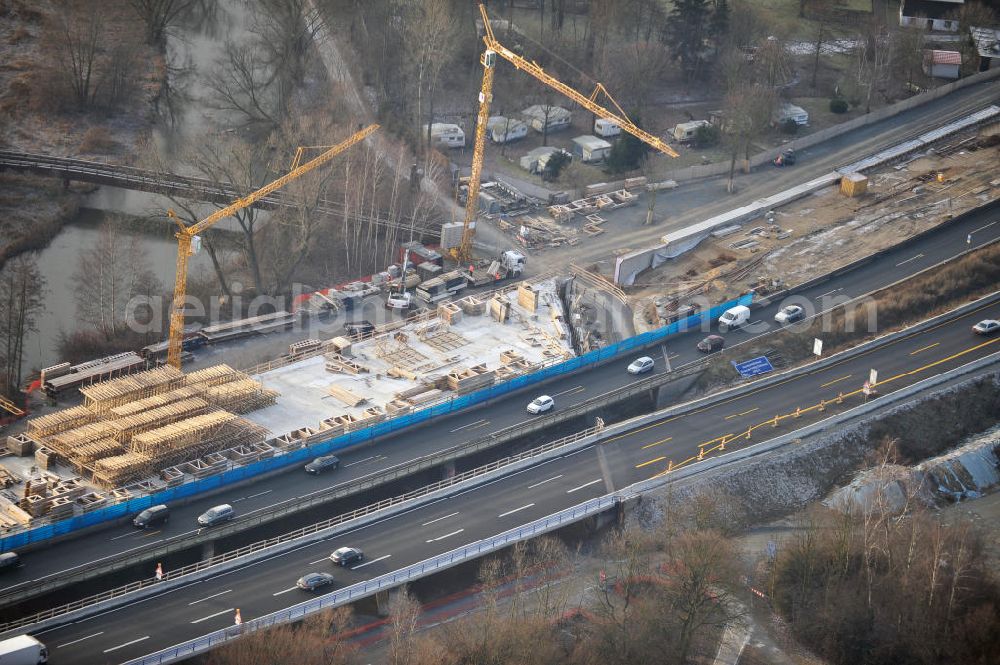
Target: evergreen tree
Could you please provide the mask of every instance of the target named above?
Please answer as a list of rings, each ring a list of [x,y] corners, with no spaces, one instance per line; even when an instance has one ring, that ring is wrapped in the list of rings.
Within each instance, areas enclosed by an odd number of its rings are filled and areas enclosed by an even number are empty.
[[[636,170],[645,162],[649,147],[633,135],[623,132],[620,138],[612,147],[606,163],[606,169],[609,173],[618,174]],[[640,127],[639,119],[633,116],[633,123]]]
[[[700,72],[706,39],[709,35],[709,23],[713,16],[709,0],[675,0],[673,8],[669,16],[666,35],[675,57],[679,60],[686,79],[690,82],[696,78]]]
[[[717,50],[728,34],[730,13],[729,5],[727,0],[714,0],[714,4],[709,25],[709,33],[711,38],[714,42]]]

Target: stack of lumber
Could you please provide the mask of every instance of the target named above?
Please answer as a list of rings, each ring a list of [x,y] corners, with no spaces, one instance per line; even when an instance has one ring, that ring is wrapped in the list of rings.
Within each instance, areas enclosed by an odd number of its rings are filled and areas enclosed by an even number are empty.
[[[77,406],[28,420],[27,432],[32,438],[37,439],[93,422],[96,417],[90,410],[83,406]]]
[[[239,380],[219,385],[207,387],[202,395],[210,403],[219,408],[236,413],[247,413],[274,404],[279,394],[277,391],[263,388],[261,382],[248,378],[244,378]]]
[[[223,411],[214,411],[135,435],[129,445],[130,452],[143,454],[151,458],[163,457],[167,453],[195,446],[209,439],[223,425],[238,419],[234,414]]]
[[[113,438],[115,431],[108,422],[100,421],[62,432],[46,439],[45,446],[52,450],[62,457],[71,460],[77,448],[83,445],[106,438]]]
[[[451,371],[447,375],[447,384],[449,389],[459,394],[466,394],[482,388],[492,386],[495,379],[495,372],[487,370],[485,364],[480,364],[475,366],[467,368],[457,368]]]
[[[152,461],[147,455],[133,452],[127,452],[123,454],[104,458],[95,462],[93,477],[95,482],[107,489],[118,487],[148,475],[152,472]]]
[[[202,392],[195,386],[178,388],[174,390],[124,404],[109,410],[105,415],[110,418],[118,418],[127,417],[142,412],[162,407],[172,403],[200,396]]]
[[[216,386],[247,377],[241,372],[239,372],[228,365],[224,364],[220,364],[192,372],[186,375],[184,385],[189,386]]]
[[[355,394],[346,388],[342,388],[336,385],[331,385],[328,389],[330,395],[348,406],[354,407],[358,406],[366,401],[366,398]]]
[[[85,399],[84,405],[97,414],[103,414],[113,408],[129,402],[172,390],[184,384],[185,377],[181,371],[169,365],[80,388]]]
[[[201,414],[210,408],[209,403],[199,398],[191,398],[172,403],[143,412],[109,421],[108,425],[115,430],[114,438],[124,444],[128,442],[133,435],[161,427],[165,425]]]

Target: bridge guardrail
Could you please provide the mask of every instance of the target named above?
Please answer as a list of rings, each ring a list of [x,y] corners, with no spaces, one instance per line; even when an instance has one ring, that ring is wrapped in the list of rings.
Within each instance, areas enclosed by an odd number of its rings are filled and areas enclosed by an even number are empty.
[[[219,474],[111,505],[71,518],[6,535],[0,541],[0,552],[19,548],[104,522],[121,519],[156,504],[179,500],[259,475],[308,461],[311,457],[358,445],[412,426],[489,401],[532,385],[585,368],[599,365],[628,352],[649,346],[677,333],[698,327],[703,320],[715,318],[728,308],[738,304],[751,304],[754,294],[749,293],[653,331],[647,332],[594,351],[544,367],[536,371],[484,389],[449,399],[400,417],[385,420],[372,426],[242,466],[232,468]]]
[[[675,476],[661,475],[631,485],[613,493],[592,499],[489,538],[484,539],[378,577],[246,622],[241,626],[222,629],[127,662],[123,665],[160,665],[191,657],[249,633],[275,625],[298,620],[318,611],[339,606],[396,586],[497,550],[519,541],[546,533],[609,509],[668,483],[706,470],[770,451],[803,436],[800,430],[711,459],[710,465],[686,467]],[[809,426],[807,434],[819,432],[833,425],[871,412],[895,401],[902,401],[922,391],[998,362],[1000,352],[985,357],[921,381]]]

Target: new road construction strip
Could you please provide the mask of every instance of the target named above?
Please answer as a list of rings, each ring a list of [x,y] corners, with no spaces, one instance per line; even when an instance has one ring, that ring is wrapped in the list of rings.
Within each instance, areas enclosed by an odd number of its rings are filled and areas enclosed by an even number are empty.
[[[798,419],[788,418],[751,432],[751,440],[730,439],[725,452],[766,440],[862,404],[861,394],[837,400],[843,389],[822,385],[845,374],[865,378],[873,367],[888,380],[878,385],[883,395],[977,359],[993,357],[1000,348],[1000,338],[975,337],[969,328],[979,319],[1000,317],[1000,302],[975,306],[910,334],[884,339],[879,346],[830,360],[822,367],[779,377],[770,383],[693,403],[682,412],[651,419],[628,431],[616,432],[602,442],[346,532],[105,613],[39,633],[39,638],[54,645],[78,641],[68,653],[59,655],[59,663],[105,662],[106,649],[116,649],[116,659],[126,660],[233,624],[229,608],[240,607],[245,621],[309,599],[308,592],[289,590],[299,576],[311,571],[333,572],[337,588],[378,576],[531,521],[609,492],[600,470],[598,449],[605,460],[612,484],[620,488],[662,474],[673,463],[682,464],[709,443],[768,422],[766,418],[801,411]],[[339,546],[361,546],[372,565],[341,570],[324,558]],[[654,456],[644,446],[668,438]],[[938,345],[913,356],[911,352],[931,344]],[[824,410],[802,410],[824,402]]]

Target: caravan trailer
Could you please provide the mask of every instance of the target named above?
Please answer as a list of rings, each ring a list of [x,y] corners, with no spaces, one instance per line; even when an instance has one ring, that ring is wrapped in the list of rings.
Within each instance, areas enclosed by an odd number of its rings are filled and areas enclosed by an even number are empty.
[[[432,123],[430,129],[432,142],[438,145],[449,148],[461,148],[465,147],[465,135],[463,130],[457,124],[439,123]],[[422,129],[425,136],[429,127],[425,124]]]

